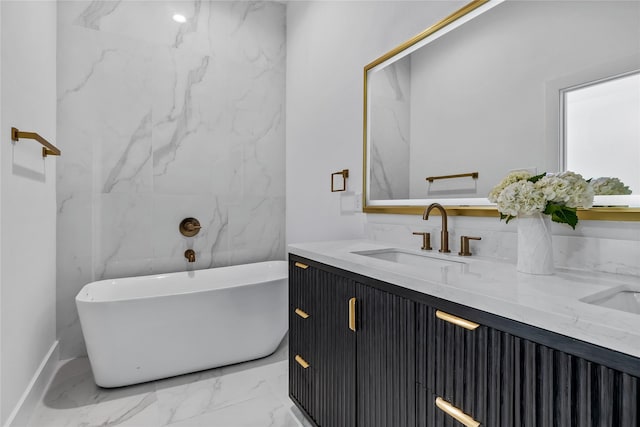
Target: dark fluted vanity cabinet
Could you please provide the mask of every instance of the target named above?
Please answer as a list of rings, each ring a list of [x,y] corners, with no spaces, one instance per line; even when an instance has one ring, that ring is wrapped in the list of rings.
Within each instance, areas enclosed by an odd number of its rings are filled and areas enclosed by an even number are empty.
[[[317,267],[317,263],[291,256],[289,281],[290,337],[290,396],[317,426],[338,427],[364,426],[369,427],[415,427],[414,303],[406,299],[381,291]]]
[[[457,427],[464,426],[436,404],[436,399],[467,419],[468,425],[494,427],[640,427],[640,360],[633,357],[484,312],[295,256],[290,255],[290,397],[312,421],[322,427]],[[351,312],[349,301],[355,297],[355,331],[349,329]],[[296,359],[300,355],[309,366],[305,369]],[[295,313],[299,308],[309,315],[306,319]]]
[[[438,395],[484,426],[569,427],[598,427],[603,426],[640,427],[640,396],[638,392],[640,381],[634,376],[490,327],[480,325],[472,331],[437,317],[436,308],[417,303],[416,339],[417,351],[417,393],[418,427],[451,426],[449,417],[434,404]],[[551,339],[562,345],[562,338],[552,336]],[[468,315],[463,308],[461,313],[446,313]],[[494,322],[504,321],[496,316]],[[568,344],[571,339],[563,337]]]
[[[347,307],[348,301],[355,291],[355,282],[311,266],[307,263],[295,262],[290,265],[289,279],[290,335],[289,349],[290,357],[290,393],[317,425],[342,427],[355,426],[356,395],[355,390],[355,341],[352,333],[347,326],[349,318]]]

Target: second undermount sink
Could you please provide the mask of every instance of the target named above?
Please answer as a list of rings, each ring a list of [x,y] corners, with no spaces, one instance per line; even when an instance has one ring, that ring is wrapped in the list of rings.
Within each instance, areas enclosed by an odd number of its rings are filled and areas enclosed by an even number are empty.
[[[583,298],[581,301],[591,304],[623,311],[635,314],[640,314],[640,286],[635,287],[627,286],[621,286]]]
[[[416,253],[406,250],[395,248],[382,249],[351,252],[355,254],[383,260],[411,266],[426,267],[438,267],[459,266],[465,264],[465,262],[452,260]]]

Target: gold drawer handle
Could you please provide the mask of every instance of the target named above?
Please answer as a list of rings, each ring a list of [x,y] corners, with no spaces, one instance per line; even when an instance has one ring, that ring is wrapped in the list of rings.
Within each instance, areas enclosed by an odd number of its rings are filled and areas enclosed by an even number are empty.
[[[467,427],[476,427],[480,426],[480,422],[479,422],[444,400],[440,397],[437,397],[435,401],[436,406],[443,411]]]
[[[306,369],[310,366],[300,355],[296,355],[295,357],[295,361],[303,368]]]
[[[309,314],[298,308],[296,308],[295,311],[296,314],[302,318],[305,319],[309,317]]]
[[[349,327],[352,331],[356,331],[356,312],[355,314],[356,306],[356,298],[354,297],[349,300]]]
[[[440,319],[449,322],[469,330],[474,330],[480,326],[480,325],[474,322],[455,316],[439,310],[436,310],[436,316]]]
[[[299,268],[303,269],[307,269],[309,266],[305,264],[298,262],[297,261],[294,265]]]

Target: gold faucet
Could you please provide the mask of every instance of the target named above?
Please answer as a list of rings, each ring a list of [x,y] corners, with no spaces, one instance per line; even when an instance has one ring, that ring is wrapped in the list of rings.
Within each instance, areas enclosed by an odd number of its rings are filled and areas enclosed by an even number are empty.
[[[187,249],[184,254],[185,258],[187,258],[188,262],[191,263],[195,262],[196,258],[195,251],[192,249]]]
[[[446,211],[444,207],[438,203],[433,203],[427,207],[423,215],[423,220],[428,220],[430,211],[434,208],[439,210],[442,218],[442,222],[441,241],[439,252],[444,253],[449,253],[449,241],[447,225],[447,215]]]

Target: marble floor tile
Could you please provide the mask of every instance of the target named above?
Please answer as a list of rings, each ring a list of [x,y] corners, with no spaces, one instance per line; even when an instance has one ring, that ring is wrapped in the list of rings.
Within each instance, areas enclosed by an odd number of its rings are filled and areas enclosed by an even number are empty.
[[[229,406],[180,422],[169,425],[172,427],[195,427],[208,426],[241,427],[297,427],[302,426],[289,410],[286,405],[281,402],[274,396],[266,395]]]
[[[95,426],[160,427],[186,427],[190,426],[223,427],[290,427],[309,427],[310,425],[288,397],[288,347],[286,337],[275,353],[262,359],[126,387],[105,389],[95,385],[88,359],[80,358],[62,362],[52,382],[32,416],[28,427],[91,427]]]

